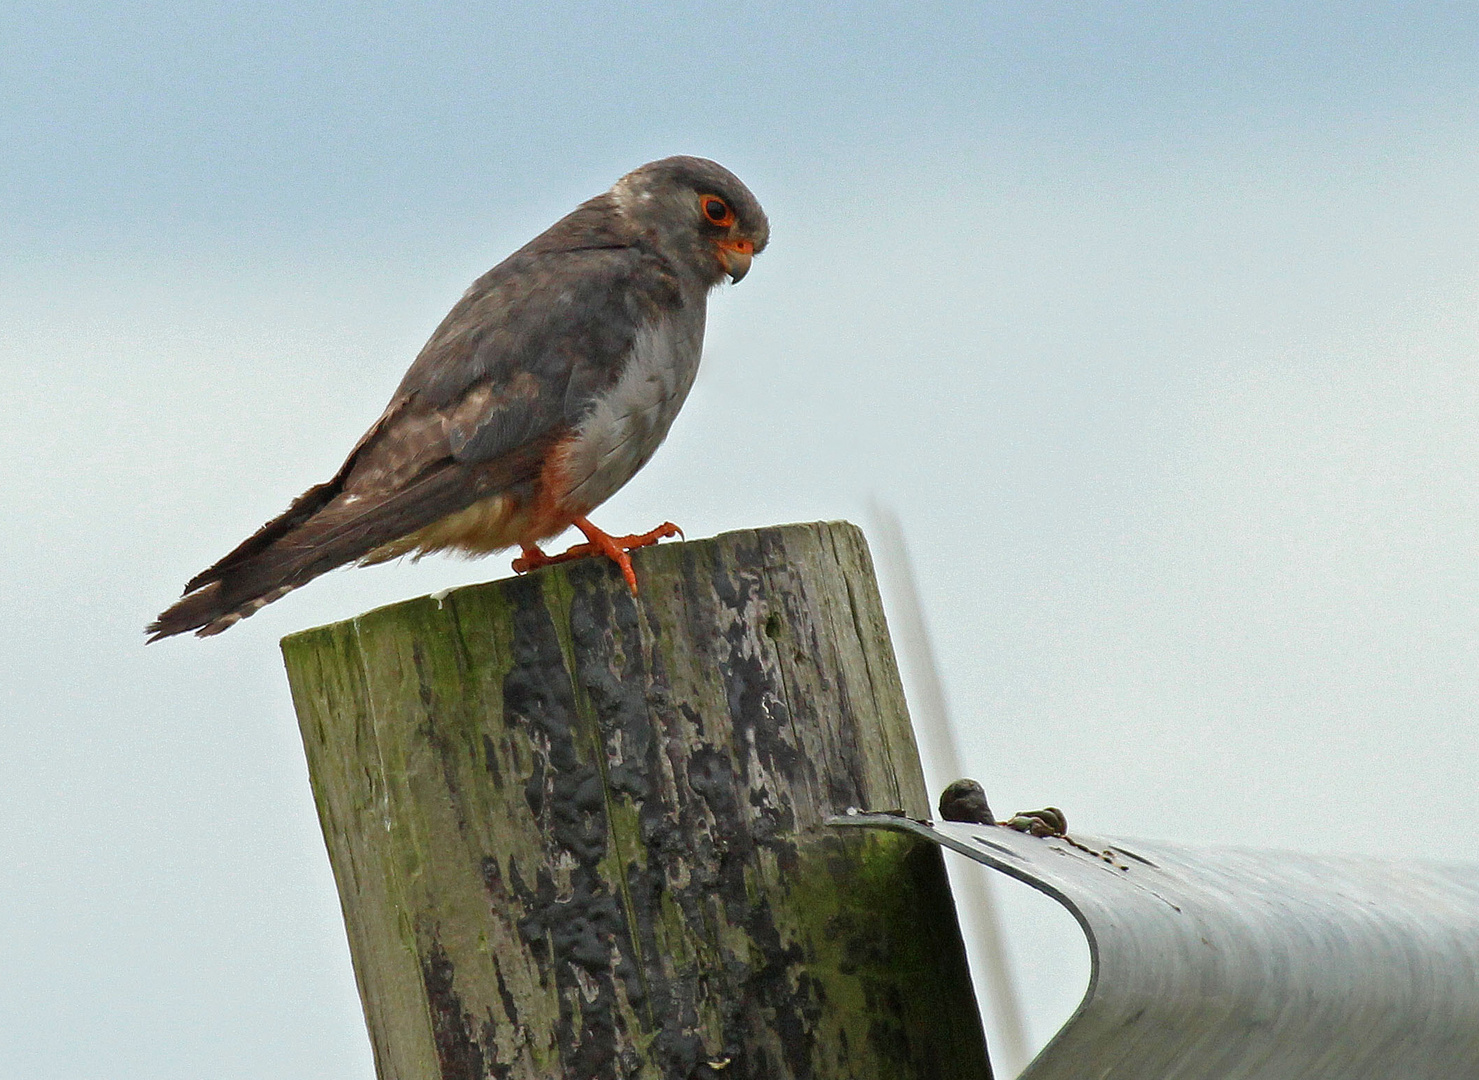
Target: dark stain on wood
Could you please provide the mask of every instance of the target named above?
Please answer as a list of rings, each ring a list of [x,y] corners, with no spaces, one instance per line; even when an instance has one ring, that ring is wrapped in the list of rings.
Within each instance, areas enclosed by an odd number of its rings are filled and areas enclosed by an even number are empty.
[[[284,647],[381,1078],[723,1078],[737,1080],[990,1076],[939,853],[895,834],[838,837],[821,822],[848,807],[929,811],[863,539],[851,525],[786,526],[646,550],[636,558],[643,591],[635,601],[605,562],[591,559],[429,600],[410,602],[285,640]],[[407,978],[408,946],[419,977]]]
[[[422,976],[439,1060],[444,1080],[485,1080],[486,1074],[481,1046],[471,1033],[471,1022],[454,987],[454,966],[434,935],[430,935],[422,960]]]

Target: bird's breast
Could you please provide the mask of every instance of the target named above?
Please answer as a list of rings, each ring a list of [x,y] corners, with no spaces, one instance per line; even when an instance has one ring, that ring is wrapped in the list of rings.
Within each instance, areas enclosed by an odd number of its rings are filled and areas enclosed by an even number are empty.
[[[595,401],[566,446],[562,470],[566,488],[560,501],[582,515],[602,503],[627,482],[650,458],[666,436],[693,383],[701,356],[704,325],[704,304],[701,298],[643,327],[637,335],[627,361],[613,387]]]

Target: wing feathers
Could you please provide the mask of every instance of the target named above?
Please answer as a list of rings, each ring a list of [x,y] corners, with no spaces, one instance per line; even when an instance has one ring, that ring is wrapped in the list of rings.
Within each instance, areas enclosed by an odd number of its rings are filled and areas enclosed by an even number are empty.
[[[410,484],[376,495],[339,494],[305,520],[301,509],[325,484],[300,497],[283,516],[263,527],[254,538],[270,537],[190,591],[147,628],[150,642],[194,629],[201,637],[217,633],[323,573],[356,560],[494,494],[513,488],[535,476],[548,449],[565,433],[561,429],[496,461],[471,468],[449,459],[438,462]]]
[[[597,398],[615,384],[629,360],[639,326],[684,303],[674,270],[626,221],[607,195],[591,200],[479,279],[449,313],[413,363],[385,412],[355,447],[332,480],[307,490],[283,513],[188,583],[184,596],[149,626],[150,641],[191,630],[206,635],[218,632],[327,570],[364,558],[400,539],[416,547],[418,530],[511,487],[528,495],[549,450],[585,416]]]
[[[359,558],[381,545],[457,508],[469,478],[451,465],[376,503],[344,495],[306,521],[292,522],[301,499],[282,517],[264,527],[253,539],[268,538],[191,590],[147,628],[151,641],[195,629],[202,637],[214,634],[324,572]]]

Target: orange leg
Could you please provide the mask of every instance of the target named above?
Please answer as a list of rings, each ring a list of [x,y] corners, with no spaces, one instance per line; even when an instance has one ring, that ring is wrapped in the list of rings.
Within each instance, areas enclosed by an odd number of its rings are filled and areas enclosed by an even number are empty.
[[[637,583],[629,552],[656,543],[661,539],[683,535],[682,530],[669,521],[646,533],[615,537],[605,533],[584,517],[576,517],[572,523],[587,537],[587,542],[575,545],[563,553],[555,556],[547,555],[534,545],[523,546],[521,557],[513,560],[512,567],[519,574],[548,565],[594,555],[603,555],[617,564],[633,596],[638,594]]]

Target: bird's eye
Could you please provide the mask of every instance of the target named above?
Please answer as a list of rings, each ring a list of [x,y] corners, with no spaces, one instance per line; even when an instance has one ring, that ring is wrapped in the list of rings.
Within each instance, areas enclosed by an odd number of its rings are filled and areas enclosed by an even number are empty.
[[[706,219],[712,224],[726,227],[734,223],[733,212],[725,201],[717,196],[706,195],[701,197],[701,206]]]

